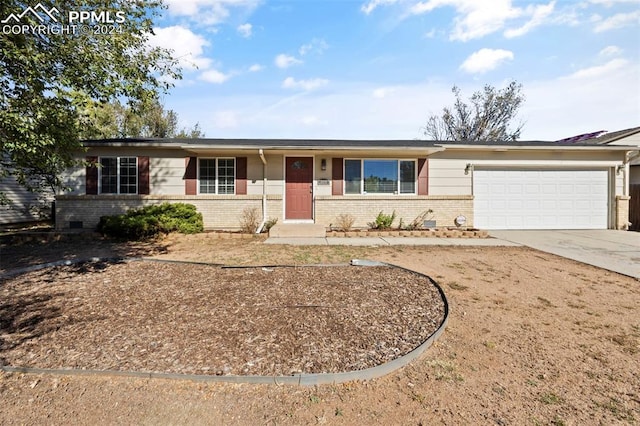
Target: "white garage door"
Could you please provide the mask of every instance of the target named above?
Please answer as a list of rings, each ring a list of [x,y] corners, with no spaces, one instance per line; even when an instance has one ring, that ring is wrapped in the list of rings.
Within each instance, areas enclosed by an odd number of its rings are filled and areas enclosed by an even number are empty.
[[[608,224],[608,172],[604,170],[582,170],[578,171],[556,170],[535,171],[531,170],[476,170],[473,175],[474,203],[474,223],[477,228],[486,229],[606,229]]]

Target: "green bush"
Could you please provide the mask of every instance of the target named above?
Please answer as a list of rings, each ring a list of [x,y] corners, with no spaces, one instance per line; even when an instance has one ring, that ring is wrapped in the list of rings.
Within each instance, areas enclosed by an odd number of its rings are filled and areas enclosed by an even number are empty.
[[[384,230],[390,229],[396,217],[395,209],[391,215],[384,214],[381,210],[376,218],[374,222],[369,224],[373,229]]]
[[[124,214],[118,215],[101,217],[98,226],[98,232],[111,237],[130,240],[141,240],[156,237],[162,233],[178,232],[189,234],[203,231],[203,222],[201,213],[197,213],[195,205],[181,203],[165,203],[158,205],[154,205],[131,210]]]

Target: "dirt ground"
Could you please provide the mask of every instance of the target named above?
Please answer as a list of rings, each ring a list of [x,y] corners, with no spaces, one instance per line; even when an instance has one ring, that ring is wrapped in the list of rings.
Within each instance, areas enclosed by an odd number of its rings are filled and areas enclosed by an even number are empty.
[[[530,425],[637,424],[640,418],[640,281],[527,248],[415,247],[292,247],[264,245],[260,240],[214,240],[205,235],[173,236],[151,244],[118,244],[105,241],[37,243],[0,247],[0,270],[63,258],[117,255],[141,255],[239,265],[334,263],[360,258],[385,261],[427,274],[444,287],[451,309],[448,326],[441,338],[421,358],[395,373],[370,381],[311,387],[231,384],[209,384],[197,382],[113,377],[83,377],[0,373],[1,424],[379,424],[499,424]]]

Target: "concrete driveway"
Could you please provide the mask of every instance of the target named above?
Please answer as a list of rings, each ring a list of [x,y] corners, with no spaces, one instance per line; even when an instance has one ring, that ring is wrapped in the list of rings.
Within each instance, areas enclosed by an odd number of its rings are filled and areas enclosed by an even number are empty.
[[[606,230],[551,230],[547,231],[490,231],[491,236],[578,261],[640,279],[640,233],[628,231]]]

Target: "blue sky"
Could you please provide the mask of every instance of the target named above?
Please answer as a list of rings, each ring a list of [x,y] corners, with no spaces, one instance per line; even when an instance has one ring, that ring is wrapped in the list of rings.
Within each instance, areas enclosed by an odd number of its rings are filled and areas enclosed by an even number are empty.
[[[442,107],[454,103],[451,86],[459,86],[465,99],[488,83],[500,89],[513,79],[522,83],[526,101],[517,119],[524,123],[522,140],[552,140],[599,130],[613,131],[640,125],[640,5],[637,0],[335,0],[315,1],[221,0],[165,0],[168,7],[157,21],[152,43],[173,49],[183,68],[183,77],[164,98],[165,106],[178,113],[182,127],[199,123],[208,138],[295,138],[412,139],[421,137],[421,128],[430,114],[440,114]]]

